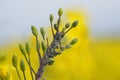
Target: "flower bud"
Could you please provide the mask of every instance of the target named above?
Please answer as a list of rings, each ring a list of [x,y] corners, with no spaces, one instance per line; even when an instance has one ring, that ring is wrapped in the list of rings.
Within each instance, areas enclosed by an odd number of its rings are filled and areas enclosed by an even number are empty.
[[[49,58],[47,62],[49,64],[47,65],[52,65],[54,62],[55,61],[51,58]]]
[[[46,46],[44,42],[42,40],[42,48],[44,54],[46,50]]]
[[[43,38],[44,40],[45,38],[45,31],[43,27],[41,27],[40,30],[41,34]]]
[[[65,28],[69,28],[70,27],[70,23],[67,23],[65,26]]]
[[[63,12],[62,8],[61,7],[58,11],[58,15],[61,16],[62,16]]]
[[[24,73],[25,69],[25,64],[23,60],[21,60],[20,63],[20,67],[21,71],[23,71]]]
[[[56,24],[54,24],[54,28],[57,32],[58,30],[58,25]]]
[[[31,29],[34,36],[37,36],[38,34],[37,28],[34,26],[32,26]]]
[[[19,44],[19,48],[22,54],[25,55],[25,53],[24,46],[21,44]]]
[[[73,22],[71,27],[73,28],[77,26],[79,21],[77,20]]]
[[[68,44],[66,45],[66,49],[68,49],[72,47],[70,46],[72,45]]]
[[[62,51],[66,50],[65,49],[65,47],[61,46],[60,49]]]
[[[26,51],[29,55],[30,53],[30,44],[27,42],[25,45]]]
[[[17,55],[13,55],[12,60],[12,65],[16,68],[17,68],[18,60],[17,59]]]
[[[70,45],[75,45],[73,44],[77,43],[78,39],[76,38],[74,39],[70,42]]]
[[[49,17],[51,24],[53,21],[54,17],[51,13],[49,16]]]

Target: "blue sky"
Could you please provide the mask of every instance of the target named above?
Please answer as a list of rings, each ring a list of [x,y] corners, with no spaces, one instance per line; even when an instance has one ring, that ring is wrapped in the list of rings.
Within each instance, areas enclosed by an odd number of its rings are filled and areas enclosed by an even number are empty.
[[[68,9],[76,6],[85,9],[86,13],[87,11],[90,17],[90,24],[89,22],[91,29],[90,27],[91,36],[111,35],[118,35],[120,31],[120,0],[0,0],[0,44],[3,44],[7,42],[11,42],[12,40],[17,38],[18,40],[26,37],[31,33],[30,30],[31,25],[36,25],[37,27],[50,25],[49,24],[49,20],[48,18],[50,13],[52,13],[56,15],[56,11],[61,7],[64,9]]]

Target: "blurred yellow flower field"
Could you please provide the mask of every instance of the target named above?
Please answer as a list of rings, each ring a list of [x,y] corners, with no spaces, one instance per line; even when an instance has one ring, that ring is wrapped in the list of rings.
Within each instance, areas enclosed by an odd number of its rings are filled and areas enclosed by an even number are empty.
[[[78,43],[71,48],[72,49],[67,50],[61,55],[56,57],[55,59],[55,63],[51,66],[47,66],[47,67],[45,70],[44,76],[46,79],[47,80],[120,80],[120,39],[118,38],[115,39],[103,38],[97,40],[91,39],[93,40],[90,40],[89,35],[89,26],[87,23],[87,19],[86,15],[83,11],[71,10],[66,10],[66,12],[64,13],[67,20],[68,21],[72,22],[74,20],[79,20],[79,24],[77,28],[78,29],[74,29],[71,31],[72,32],[67,34],[68,37],[65,39],[70,40],[74,37],[79,39]],[[4,61],[5,62],[0,62],[0,77],[4,78],[5,75],[6,77],[8,73],[10,74],[10,78],[13,80],[18,80],[17,75],[15,70],[12,66],[12,62],[11,62],[13,54],[17,53],[19,61],[22,59],[24,60],[24,58],[20,52],[17,44],[12,44],[14,45],[9,45],[9,46],[2,49],[1,48],[1,52],[7,53],[7,55]],[[37,69],[38,65],[37,56],[35,49],[35,40],[33,37],[27,40],[31,43],[32,52],[31,50],[31,60],[34,68]],[[26,72],[27,78],[27,80],[31,80],[30,74],[28,74],[29,69],[28,65],[25,65],[27,70]],[[22,74],[22,73],[19,68],[20,73]],[[3,65],[4,63],[5,67],[1,65]]]

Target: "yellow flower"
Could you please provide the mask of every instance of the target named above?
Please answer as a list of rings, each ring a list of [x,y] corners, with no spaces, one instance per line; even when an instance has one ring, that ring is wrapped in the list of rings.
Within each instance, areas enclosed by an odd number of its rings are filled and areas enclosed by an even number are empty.
[[[8,67],[4,65],[0,65],[0,80],[12,80],[10,78],[10,74],[8,70]]]

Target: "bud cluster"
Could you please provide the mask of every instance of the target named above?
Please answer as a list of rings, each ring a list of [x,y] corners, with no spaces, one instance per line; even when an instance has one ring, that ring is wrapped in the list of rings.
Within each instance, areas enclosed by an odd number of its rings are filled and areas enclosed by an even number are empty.
[[[51,13],[49,16],[49,18],[51,26],[51,30],[53,35],[53,39],[51,43],[49,44],[48,38],[45,34],[45,29],[42,27],[39,29],[42,37],[41,42],[38,37],[39,32],[37,28],[35,26],[31,26],[31,30],[33,35],[35,36],[36,40],[36,48],[38,56],[40,62],[39,63],[40,65],[37,72],[34,71],[34,69],[31,64],[30,57],[31,50],[30,45],[28,42],[25,44],[25,46],[21,44],[19,44],[19,48],[23,56],[24,56],[27,63],[29,65],[31,74],[32,80],[36,80],[40,79],[43,73],[44,69],[45,66],[48,65],[52,65],[55,61],[54,62],[54,57],[61,54],[65,49],[68,49],[72,47],[78,40],[77,38],[76,38],[72,40],[66,45],[62,45],[62,40],[65,36],[65,34],[78,25],[78,21],[77,20],[75,21],[71,24],[69,22],[65,24],[65,25],[61,31],[60,32],[59,26],[60,28],[61,18],[63,14],[63,11],[61,7],[58,11],[58,15],[59,17],[56,24],[55,22],[53,26],[53,23],[54,17]],[[21,60],[20,63],[20,68],[23,73],[24,77],[25,80],[26,80],[25,73],[25,64],[23,60]],[[15,55],[13,55],[12,63],[13,65],[16,69],[17,71],[18,59],[17,61],[17,56]],[[21,80],[19,73],[18,74],[20,80]],[[43,55],[41,55],[41,52],[43,52]],[[43,51],[40,51],[41,50]]]

